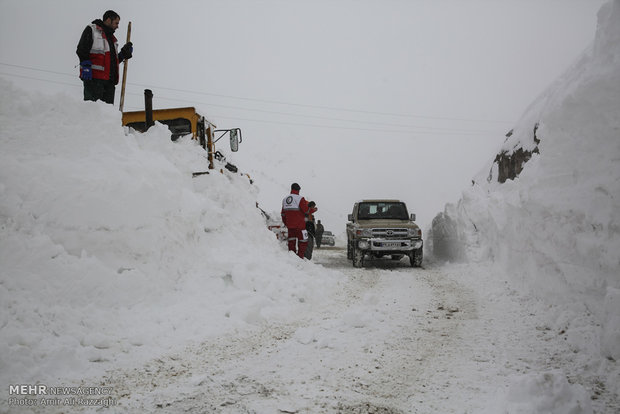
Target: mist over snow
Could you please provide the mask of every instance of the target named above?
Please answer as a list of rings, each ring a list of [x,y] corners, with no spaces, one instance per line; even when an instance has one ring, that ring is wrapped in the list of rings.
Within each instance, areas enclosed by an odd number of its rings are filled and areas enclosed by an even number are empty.
[[[9,79],[27,90],[62,91],[80,100],[83,86],[77,76],[75,46],[84,26],[110,8],[122,16],[117,35],[121,43],[126,39],[128,22],[132,22],[131,38],[135,48],[127,76],[126,111],[144,108],[144,87],[154,90],[154,109],[195,105],[220,128],[241,127],[245,141],[240,152],[231,155],[230,160],[252,176],[260,189],[258,201],[267,211],[278,210],[281,199],[293,180],[301,184],[303,194],[316,200],[323,223],[341,237],[352,203],[362,197],[387,197],[404,199],[424,229],[447,201],[455,201],[487,158],[486,149],[498,145],[524,108],[590,42],[595,25],[595,14],[604,0],[571,0],[559,7],[553,2],[512,0],[428,1],[287,1],[213,0],[175,2],[156,0],[150,2],[109,0],[104,6],[96,2],[66,0],[60,5],[44,0],[4,0],[0,17],[0,70]],[[54,30],[56,48],[45,47],[40,40],[48,35],[48,21],[67,21]],[[42,31],[40,35],[19,36],[25,26]],[[169,30],[159,30],[152,22],[169,21]]]
[[[110,366],[131,359],[151,357],[172,346],[258,323],[265,318],[277,320],[330,297],[330,286],[339,280],[339,276],[289,254],[280,247],[255,205],[257,189],[245,175],[214,171],[192,179],[192,172],[207,170],[206,152],[190,138],[173,143],[166,128],[158,124],[145,134],[125,135],[117,108],[105,104],[77,101],[60,94],[50,96],[26,93],[0,78],[3,93],[0,99],[0,264],[0,331],[0,384],[46,381],[52,376],[69,381],[93,375]]]
[[[497,161],[487,165],[475,179],[475,184],[464,192],[458,203],[446,205],[443,224],[451,228],[453,240],[446,241],[451,251],[445,255],[452,260],[494,261],[515,285],[549,305],[548,316],[555,330],[566,332],[567,340],[575,351],[614,360],[620,359],[620,1],[616,0],[603,6],[598,15],[598,26],[594,42],[568,70],[530,105],[499,151],[512,157],[519,151],[532,153],[517,178],[498,183],[499,167]],[[618,377],[614,381],[617,390]]]

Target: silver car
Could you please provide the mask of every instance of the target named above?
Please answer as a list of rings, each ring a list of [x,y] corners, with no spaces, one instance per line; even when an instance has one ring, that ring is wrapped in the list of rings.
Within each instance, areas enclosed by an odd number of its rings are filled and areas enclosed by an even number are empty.
[[[322,235],[321,241],[321,245],[334,246],[335,246],[335,237],[331,231],[324,231]]]

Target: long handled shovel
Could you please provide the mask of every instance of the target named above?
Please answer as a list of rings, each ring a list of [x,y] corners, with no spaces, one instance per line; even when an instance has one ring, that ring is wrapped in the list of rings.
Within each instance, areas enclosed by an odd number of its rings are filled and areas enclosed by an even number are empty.
[[[121,113],[123,112],[124,102],[125,90],[127,73],[128,59],[125,59],[124,63],[123,72],[121,91],[120,100],[120,104],[119,109]],[[131,22],[128,23],[127,35],[127,39],[126,43],[130,43],[131,29]]]

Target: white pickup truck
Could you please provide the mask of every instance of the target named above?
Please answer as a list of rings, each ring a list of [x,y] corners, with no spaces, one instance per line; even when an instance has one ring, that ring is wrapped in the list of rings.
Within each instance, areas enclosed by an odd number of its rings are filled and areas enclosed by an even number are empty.
[[[371,256],[379,258],[388,255],[395,260],[399,260],[406,254],[412,267],[421,267],[423,257],[423,243],[421,230],[415,222],[415,214],[409,214],[405,203],[399,200],[381,199],[373,199],[355,202],[352,213],[348,217],[348,222],[346,226],[347,236],[347,258],[351,259],[354,267],[363,267],[366,257]]]

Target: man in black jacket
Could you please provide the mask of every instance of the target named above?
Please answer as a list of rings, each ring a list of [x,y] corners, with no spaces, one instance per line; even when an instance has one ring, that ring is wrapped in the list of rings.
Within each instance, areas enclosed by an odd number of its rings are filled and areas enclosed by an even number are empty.
[[[107,103],[114,104],[115,87],[119,79],[119,66],[122,61],[132,57],[133,47],[130,41],[122,47],[120,53],[117,53],[117,40],[114,33],[120,23],[120,16],[112,10],[108,10],[104,14],[102,19],[97,19],[85,28],[78,44],[76,52],[80,60],[80,76],[84,84],[84,99],[93,101],[102,100]]]
[[[321,222],[321,220],[318,220],[316,227],[315,236],[317,249],[321,247],[322,240],[322,236],[324,231],[324,227]]]
[[[313,200],[308,203],[309,210],[305,215],[306,226],[306,230],[308,234],[308,244],[304,256],[306,258],[311,261],[313,251],[315,236],[315,228],[314,217],[313,213],[317,211],[316,204]]]

